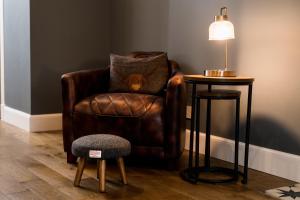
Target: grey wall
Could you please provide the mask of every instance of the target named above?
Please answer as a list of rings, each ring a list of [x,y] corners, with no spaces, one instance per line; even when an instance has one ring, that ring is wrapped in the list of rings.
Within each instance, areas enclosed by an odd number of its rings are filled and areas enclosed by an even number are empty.
[[[208,41],[208,27],[221,6],[225,5],[229,7],[229,16],[236,28],[236,39],[230,42],[230,65],[241,75],[251,76],[255,77],[253,103],[253,122],[252,143],[258,145],[300,155],[300,126],[298,121],[300,113],[300,93],[297,75],[300,71],[300,53],[299,49],[300,39],[299,12],[300,4],[299,0],[266,0],[262,1],[258,0],[250,1],[244,0],[236,1],[204,0],[200,1],[196,0],[171,0],[169,24],[169,36],[168,51],[170,56],[180,62],[187,73],[202,73],[204,69],[220,66],[223,62],[223,43]],[[214,103],[214,121],[213,132],[224,137],[231,137],[233,116],[220,113],[229,112],[235,107],[230,103]],[[242,99],[243,113],[241,119],[245,119],[245,106],[246,95]]]
[[[205,68],[217,68],[223,65],[223,55],[224,47],[222,42],[208,41],[208,28],[213,19],[214,15],[218,14],[221,7],[225,5],[229,8],[229,19],[234,23],[236,31],[236,39],[229,42],[231,68],[237,71],[239,75],[252,76],[256,78],[254,85],[253,104],[252,143],[261,146],[300,155],[300,125],[298,121],[300,113],[300,90],[297,76],[300,71],[300,53],[299,49],[300,39],[300,28],[298,20],[300,16],[300,0],[266,0],[262,1],[258,0],[249,1],[245,0],[196,0],[142,1],[115,1],[112,11],[114,21],[112,30],[117,30],[112,39],[113,51],[126,52],[132,50],[154,50],[159,49],[168,51],[169,57],[178,61],[186,73],[202,73]],[[232,138],[233,116],[234,105],[229,102],[213,103],[213,124],[212,131],[217,135],[228,138]],[[242,90],[242,123],[245,119],[246,93],[245,88],[236,88]],[[202,120],[201,126],[206,129]],[[205,113],[201,113],[203,119]]]
[[[111,31],[112,35],[111,42],[111,51],[115,53],[127,53],[131,51],[143,50],[146,51],[165,50],[167,49],[168,33],[168,26],[169,4],[168,0],[150,0],[111,0],[111,17],[112,23]]]
[[[32,93],[31,106],[31,114],[57,113],[61,111],[61,91],[60,78],[63,73],[82,69],[108,66],[110,47],[110,4],[109,0],[91,0],[87,1],[83,0],[48,0],[44,1],[36,0],[31,0],[30,6],[31,12],[31,87]]]
[[[30,31],[29,26],[30,22],[29,5],[29,0],[4,0],[4,34],[5,42],[4,40],[5,64],[5,101],[7,106],[29,113],[31,109],[31,105],[30,70]]]

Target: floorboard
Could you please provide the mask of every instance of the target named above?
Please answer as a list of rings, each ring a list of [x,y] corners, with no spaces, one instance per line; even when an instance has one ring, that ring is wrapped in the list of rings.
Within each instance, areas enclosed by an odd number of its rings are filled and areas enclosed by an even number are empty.
[[[121,183],[120,177],[116,163],[110,162],[107,168],[107,182],[106,184],[107,192],[103,194],[99,193],[97,189],[96,166],[94,163],[89,163],[84,172],[80,188],[73,187],[73,181],[77,166],[66,164],[66,156],[63,151],[62,132],[36,133],[28,133],[0,121],[0,200],[12,199],[37,200],[43,199],[60,200],[70,199],[79,200],[92,200],[96,199],[103,200],[121,199],[128,200],[176,200],[214,200],[218,199],[227,200],[237,199],[256,200],[263,200],[272,199],[264,194],[264,190],[289,185],[294,183],[291,181],[256,171],[250,169],[249,176],[249,185],[242,185],[240,182],[236,183],[212,185],[206,184],[192,185],[182,180],[179,176],[179,171],[169,171],[159,168],[155,168],[131,165],[126,165],[129,185],[125,186]],[[187,152],[185,152],[180,163],[180,169],[185,168],[187,161]],[[217,160],[212,161],[218,165],[228,165],[230,164]]]

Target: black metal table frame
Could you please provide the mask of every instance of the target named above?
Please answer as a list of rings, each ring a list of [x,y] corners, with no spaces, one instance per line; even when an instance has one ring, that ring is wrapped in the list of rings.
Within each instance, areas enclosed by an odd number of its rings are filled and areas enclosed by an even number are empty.
[[[226,86],[248,86],[247,110],[246,119],[246,125],[245,146],[244,167],[243,173],[241,173],[243,177],[242,183],[247,185],[248,179],[248,164],[249,152],[250,134],[251,116],[252,98],[252,94],[253,80],[251,81],[240,81],[242,82],[234,81],[227,81],[222,82],[216,81],[217,82],[212,81],[209,84],[208,81],[191,80],[187,80],[186,83],[191,84],[192,84],[192,99],[191,118],[190,137],[189,158],[189,162],[188,167],[189,169],[193,168],[193,155],[194,137],[193,137],[195,129],[195,110],[196,104],[195,100],[196,96],[197,85],[207,85],[208,87],[208,91],[211,91],[213,85]],[[211,100],[207,100],[209,105]]]

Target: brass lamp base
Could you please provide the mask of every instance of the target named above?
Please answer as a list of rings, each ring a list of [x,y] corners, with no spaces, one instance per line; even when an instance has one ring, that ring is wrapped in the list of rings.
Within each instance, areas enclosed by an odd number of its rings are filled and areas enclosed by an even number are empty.
[[[206,70],[204,71],[204,75],[210,77],[236,77],[236,75],[235,71],[228,70],[224,70],[219,69],[215,70]]]

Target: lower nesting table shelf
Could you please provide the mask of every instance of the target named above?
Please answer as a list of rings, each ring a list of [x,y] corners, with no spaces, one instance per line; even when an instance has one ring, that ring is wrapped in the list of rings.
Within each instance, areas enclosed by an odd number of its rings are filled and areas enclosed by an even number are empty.
[[[182,171],[180,175],[185,180],[189,182],[194,184],[205,183],[209,183],[213,184],[220,183],[225,183],[238,181],[239,175],[243,175],[243,173],[239,172],[236,174],[234,170],[229,168],[221,167],[213,167],[207,168],[203,166],[204,167],[198,167],[188,168]],[[224,178],[207,178],[204,176],[210,173],[215,173],[222,176]]]

